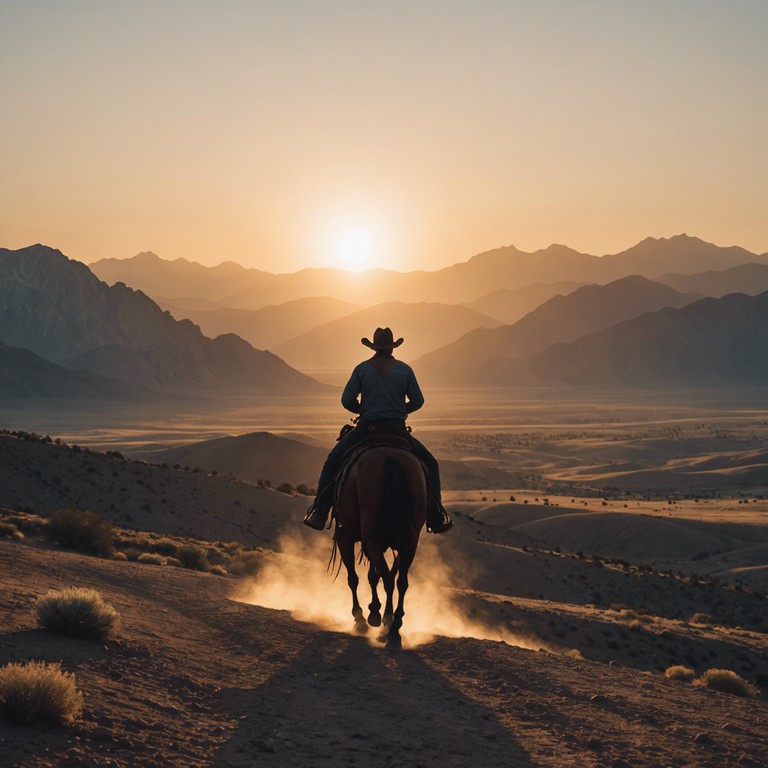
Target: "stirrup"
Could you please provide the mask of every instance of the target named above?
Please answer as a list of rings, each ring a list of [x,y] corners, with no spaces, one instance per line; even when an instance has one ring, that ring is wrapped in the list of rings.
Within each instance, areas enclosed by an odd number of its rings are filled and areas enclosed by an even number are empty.
[[[313,503],[309,508],[304,518],[303,523],[314,530],[322,530],[325,528],[326,520],[328,516],[328,511],[315,503]]]
[[[445,533],[453,527],[454,523],[440,502],[437,501],[436,508],[432,514],[427,516],[426,526],[428,533],[438,534]]]

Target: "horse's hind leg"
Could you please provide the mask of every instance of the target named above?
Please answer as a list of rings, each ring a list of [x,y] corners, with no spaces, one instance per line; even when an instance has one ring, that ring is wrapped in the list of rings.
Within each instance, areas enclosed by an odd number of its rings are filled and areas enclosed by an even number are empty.
[[[371,589],[372,598],[369,606],[368,625],[378,628],[381,624],[381,603],[378,596],[378,589],[379,576],[372,562],[369,562],[368,579]]]
[[[356,573],[354,551],[354,541],[349,541],[345,539],[338,542],[338,546],[341,557],[347,571],[347,580],[352,596],[353,603],[352,612],[355,623],[355,630],[361,634],[367,631],[367,625],[363,616],[363,612],[358,600],[357,590],[359,579]]]
[[[388,626],[393,614],[394,577],[387,563],[382,550],[377,543],[370,542],[366,544],[366,553],[372,566],[378,575],[382,580],[386,595],[386,601],[384,609],[383,621],[386,626]]]
[[[402,648],[402,640],[400,634],[400,630],[403,624],[405,595],[409,585],[408,574],[412,559],[408,559],[401,561],[398,557],[399,572],[397,579],[398,598],[397,607],[394,612],[387,636],[387,648]]]

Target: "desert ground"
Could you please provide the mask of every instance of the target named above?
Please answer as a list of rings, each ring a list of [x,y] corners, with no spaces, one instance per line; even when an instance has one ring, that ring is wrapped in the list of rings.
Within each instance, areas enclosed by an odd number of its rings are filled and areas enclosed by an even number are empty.
[[[86,697],[83,714],[73,725],[51,728],[0,725],[0,765],[31,766],[477,765],[625,768],[763,766],[768,752],[768,616],[768,508],[765,460],[768,414],[754,394],[725,407],[717,398],[668,402],[507,399],[467,392],[447,397],[414,421],[414,430],[436,453],[446,469],[446,503],[457,525],[443,537],[423,535],[408,595],[402,652],[387,651],[373,628],[364,636],[354,634],[346,579],[328,572],[332,536],[299,525],[308,499],[217,472],[154,463],[151,455],[168,447],[263,429],[319,446],[330,445],[344,417],[335,401],[271,403],[243,411],[235,401],[208,411],[191,401],[171,412],[68,410],[56,420],[39,408],[0,412],[5,429],[51,434],[52,441],[0,434],[0,519],[14,523],[25,537],[1,540],[0,663],[33,659],[62,662]],[[51,635],[35,625],[33,602],[49,589],[93,587],[118,610],[122,624],[118,638],[100,645]],[[131,559],[88,556],[50,543],[39,532],[45,515],[68,504],[96,509],[117,527],[117,548]],[[756,687],[750,699],[665,677],[665,670],[677,664],[692,668],[698,677],[711,667],[731,670]],[[139,562],[138,552],[155,552],[169,541],[194,543],[208,553],[213,573]],[[363,577],[360,602],[369,602]]]

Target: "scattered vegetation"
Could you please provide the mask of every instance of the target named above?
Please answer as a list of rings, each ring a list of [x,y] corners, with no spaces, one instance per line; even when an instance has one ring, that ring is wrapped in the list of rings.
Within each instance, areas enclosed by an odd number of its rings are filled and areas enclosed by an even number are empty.
[[[71,588],[58,591],[50,591],[36,602],[34,610],[39,624],[44,628],[55,633],[88,640],[102,641],[115,637],[119,628],[119,616],[113,607],[105,601],[96,590],[88,588]]]
[[[691,617],[690,622],[696,624],[714,624],[714,619],[710,614],[706,613],[696,613]]]
[[[138,555],[137,560],[138,562],[149,565],[162,566],[166,564],[166,559],[157,553],[144,552]]]
[[[110,523],[96,513],[89,510],[80,510],[73,508],[65,508],[54,512],[47,521],[44,527],[46,537],[64,547],[98,555],[108,555],[112,552],[115,536],[114,530]]]
[[[758,688],[733,671],[724,669],[707,669],[693,684],[726,693],[748,698],[759,694]]]
[[[5,538],[11,538],[19,540],[24,540],[24,534],[19,531],[16,525],[10,522],[0,521],[0,537]]]
[[[695,678],[696,674],[694,670],[684,665],[676,665],[666,668],[665,675],[668,679],[679,680],[686,682],[690,682]]]
[[[206,554],[200,547],[194,544],[188,543],[178,547],[176,553],[176,557],[182,567],[199,571],[209,571],[211,567]]]
[[[76,689],[74,675],[62,671],[60,664],[47,664],[36,660],[26,664],[14,663],[0,668],[0,711],[5,719],[17,724],[28,725],[39,723],[62,723],[74,721],[82,711],[83,699],[81,693]]]
[[[241,552],[231,558],[229,565],[229,571],[234,574],[242,576],[252,576],[259,572],[262,563],[262,559],[256,552]]]

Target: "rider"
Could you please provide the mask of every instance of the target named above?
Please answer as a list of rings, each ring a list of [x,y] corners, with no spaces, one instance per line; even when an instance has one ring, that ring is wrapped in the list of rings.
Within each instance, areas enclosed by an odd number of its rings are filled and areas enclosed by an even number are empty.
[[[394,358],[391,350],[403,344],[403,337],[394,342],[392,331],[388,328],[376,328],[372,342],[366,338],[361,339],[362,344],[374,350],[374,356],[356,366],[342,394],[341,402],[346,409],[359,415],[355,428],[348,431],[331,451],[322,469],[318,484],[318,493],[302,522],[318,531],[323,529],[333,502],[334,486],[333,479],[344,455],[354,446],[377,432],[396,433],[408,438],[414,454],[424,462],[430,473],[431,497],[427,515],[427,530],[433,533],[444,533],[454,525],[442,504],[438,462],[426,447],[410,435],[405,426],[406,416],[422,407],[424,398],[410,366]]]

